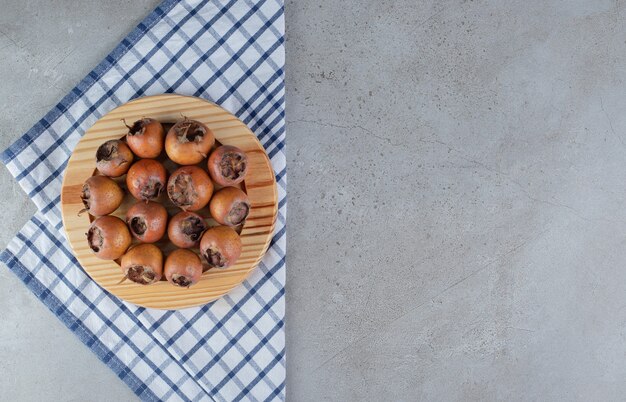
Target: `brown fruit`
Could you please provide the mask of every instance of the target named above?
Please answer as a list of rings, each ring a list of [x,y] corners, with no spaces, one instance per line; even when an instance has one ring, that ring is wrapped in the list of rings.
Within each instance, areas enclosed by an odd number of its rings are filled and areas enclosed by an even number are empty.
[[[184,210],[195,211],[200,209],[207,205],[213,192],[213,185],[207,173],[198,167],[194,166],[183,166],[172,173],[168,181],[167,192],[170,199],[174,204]]]
[[[151,159],[143,159],[134,163],[129,170],[126,179],[126,183],[129,191],[136,199],[144,201],[155,200],[165,188],[167,179],[167,173],[163,165],[158,161]]]
[[[200,244],[200,253],[211,267],[225,268],[231,266],[236,262],[240,255],[242,250],[242,244],[239,236],[235,230],[229,227],[224,226],[210,227],[202,237]]]
[[[132,126],[125,125],[129,128],[126,138],[128,145],[135,154],[136,155],[141,158],[155,158],[159,156],[163,150],[164,144],[164,129],[160,122],[150,118],[144,118],[134,122]]]
[[[205,125],[201,122],[185,118],[172,126],[168,132],[165,141],[165,150],[169,158],[176,163],[182,165],[194,165],[206,158],[215,141],[212,131]]]
[[[235,146],[224,145],[217,148],[210,156],[208,160],[208,171],[213,181],[222,186],[233,186],[243,181],[248,169],[248,160],[245,152]]]
[[[98,218],[93,221],[88,231],[87,236],[88,244],[97,257],[106,260],[113,260],[118,258],[123,255],[130,245],[132,240],[131,236],[125,223],[120,219],[114,216],[107,215]]]
[[[202,274],[202,263],[198,255],[191,251],[186,249],[177,249],[170,254],[166,259],[164,267],[164,273],[167,280],[175,286],[185,287],[189,287],[197,282],[200,278]]]
[[[161,279],[163,270],[163,256],[161,250],[153,244],[140,244],[131,248],[127,253],[123,255],[121,262],[121,268],[125,276],[130,280],[138,284],[147,285],[157,282]]]
[[[216,192],[211,200],[209,207],[211,215],[219,224],[230,226],[236,226],[244,222],[250,211],[250,203],[247,194],[241,190],[235,187],[226,187]]]
[[[127,144],[120,140],[109,140],[98,147],[96,154],[96,166],[99,172],[106,176],[113,177],[117,177],[121,176],[127,172],[134,159],[133,154]]]
[[[161,239],[167,230],[167,223],[168,215],[164,206],[155,202],[138,202],[129,208],[126,214],[126,221],[133,236],[143,243],[153,243]]]
[[[92,176],[86,180],[82,188],[81,199],[85,207],[84,211],[88,211],[90,215],[100,216],[109,214],[116,210],[122,203],[124,196],[124,192],[115,181],[108,177],[104,176]]]
[[[181,248],[190,248],[197,245],[203,233],[207,228],[207,224],[201,216],[192,212],[183,211],[171,218],[168,227],[168,237],[175,245]]]

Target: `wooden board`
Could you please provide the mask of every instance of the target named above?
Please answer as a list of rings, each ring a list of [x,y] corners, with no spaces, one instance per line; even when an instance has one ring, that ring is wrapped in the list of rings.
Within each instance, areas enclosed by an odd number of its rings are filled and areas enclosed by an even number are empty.
[[[177,309],[205,304],[222,296],[241,283],[258,264],[268,248],[273,233],[278,206],[276,184],[273,170],[265,150],[256,137],[246,125],[221,107],[202,99],[178,95],[168,94],[141,98],[129,102],[111,111],[95,123],[85,134],[76,147],[68,163],[63,183],[61,197],[63,223],[69,242],[76,257],[84,269],[98,284],[111,293],[124,300],[141,306],[162,309]],[[96,172],[95,154],[99,145],[108,140],[123,138],[128,131],[121,119],[125,119],[129,124],[143,117],[155,118],[163,123],[174,123],[183,116],[203,122],[214,132],[216,140],[223,144],[233,145],[245,150],[249,159],[249,170],[242,187],[248,194],[251,204],[251,212],[240,233],[243,245],[241,257],[234,266],[224,269],[206,269],[200,281],[190,288],[181,288],[164,281],[148,286],[139,285],[127,280],[121,283],[123,275],[117,262],[102,260],[95,257],[88,245],[85,236],[93,218],[87,214],[77,215],[83,207],[80,196],[84,181]],[[135,201],[128,193],[123,204],[112,215],[124,218],[126,211]],[[171,216],[178,212],[164,195],[161,200]],[[156,244],[167,253],[173,246],[165,239]],[[208,208],[197,212],[208,219]],[[125,175],[117,181],[124,188]],[[170,161],[169,171],[176,167]],[[198,165],[206,169],[206,161]]]

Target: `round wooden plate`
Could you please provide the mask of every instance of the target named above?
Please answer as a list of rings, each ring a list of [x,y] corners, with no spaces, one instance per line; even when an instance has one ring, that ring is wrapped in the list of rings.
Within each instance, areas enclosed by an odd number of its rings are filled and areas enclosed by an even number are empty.
[[[111,111],[95,123],[85,134],[76,147],[68,163],[63,182],[61,195],[62,215],[66,234],[75,256],[88,274],[101,286],[121,299],[141,306],[162,309],[178,309],[205,304],[222,296],[241,283],[258,264],[268,248],[273,233],[278,204],[275,177],[268,157],[262,145],[248,127],[233,115],[220,107],[203,99],[171,94],[140,98],[129,102]],[[203,122],[211,129],[220,143],[237,146],[245,151],[249,159],[249,169],[242,187],[248,194],[251,204],[251,212],[240,233],[243,246],[241,257],[234,266],[224,269],[206,269],[200,281],[189,288],[176,287],[165,281],[147,286],[138,285],[127,280],[122,282],[123,275],[117,262],[97,259],[87,245],[86,234],[93,218],[85,213],[78,215],[83,206],[80,196],[85,179],[96,173],[95,154],[99,145],[108,140],[123,138],[128,131],[121,119],[130,123],[143,117],[151,117],[163,123],[174,123],[183,116]],[[127,193],[123,204],[112,214],[124,219],[127,209],[136,201]],[[165,195],[161,201],[165,204],[171,217],[176,211]],[[157,244],[167,253],[173,246],[165,239]],[[208,209],[198,211],[202,216],[209,217]],[[117,180],[124,189],[125,175]],[[206,160],[198,166],[206,169]],[[173,163],[168,170],[174,169]]]

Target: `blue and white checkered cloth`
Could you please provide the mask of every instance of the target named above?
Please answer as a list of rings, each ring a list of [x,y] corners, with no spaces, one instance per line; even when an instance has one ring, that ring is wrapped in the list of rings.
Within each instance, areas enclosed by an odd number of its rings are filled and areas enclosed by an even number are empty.
[[[285,276],[286,162],[284,152],[284,17],[282,0],[180,1],[166,0],[140,24],[122,43],[52,110],[19,140],[2,154],[3,162],[35,203],[39,210],[10,243],[0,257],[47,306],[104,362],[144,400],[283,400],[285,393],[284,292]],[[74,257],[63,234],[60,209],[60,192],[64,170],[72,150],[85,131],[102,115],[133,98],[171,92],[207,98],[234,113],[254,131],[270,156],[278,183],[279,207],[276,231],[267,255],[245,282],[220,300],[206,306],[176,311],[163,311],[141,308],[121,301],[103,290],[86,275]]]

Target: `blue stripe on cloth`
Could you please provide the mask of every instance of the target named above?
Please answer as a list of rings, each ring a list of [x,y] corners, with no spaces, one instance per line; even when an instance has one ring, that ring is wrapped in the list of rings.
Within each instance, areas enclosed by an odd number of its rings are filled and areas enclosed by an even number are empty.
[[[262,349],[272,337],[276,333],[283,328],[284,322],[279,320],[279,323],[263,338],[260,341],[249,353],[245,355],[238,365],[234,367],[222,381],[215,386],[214,392],[218,392],[227,382],[227,378],[231,378],[247,364],[251,361],[253,356]],[[275,356],[267,367],[272,367],[281,360],[283,353],[281,352]],[[253,386],[264,377],[263,374],[260,374],[248,385]],[[248,391],[243,390],[242,393],[247,394]],[[269,302],[265,307],[269,309]],[[261,373],[265,373],[265,370],[261,370]],[[234,399],[242,399],[239,396]],[[282,292],[279,297],[283,295]],[[246,387],[247,389],[251,387]]]
[[[240,302],[233,306],[224,317],[209,330],[206,335],[209,338],[224,326],[225,322],[235,315],[240,308],[257,292],[261,284],[260,282],[248,292],[240,301]],[[188,325],[192,325],[202,316],[203,316],[210,305],[206,305],[194,316],[188,321]],[[285,260],[283,257],[264,277],[265,279],[269,279],[269,277],[284,265]],[[182,328],[172,336],[166,345],[166,346],[170,346],[180,338],[184,333],[185,328]],[[183,362],[187,361],[202,345],[199,341],[188,353],[181,358],[182,363]]]

